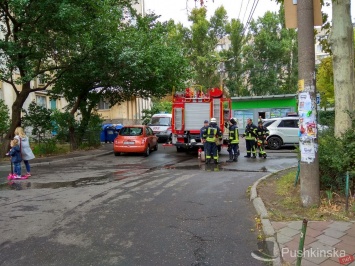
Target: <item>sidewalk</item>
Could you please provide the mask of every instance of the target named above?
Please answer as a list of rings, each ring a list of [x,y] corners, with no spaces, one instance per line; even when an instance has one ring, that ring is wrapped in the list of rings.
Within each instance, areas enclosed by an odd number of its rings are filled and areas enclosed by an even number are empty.
[[[50,165],[55,162],[66,162],[80,160],[84,160],[108,154],[113,154],[113,143],[104,143],[97,149],[87,150],[83,150],[71,152],[67,154],[51,156],[46,157],[36,158],[30,161],[31,167],[42,166],[46,166]],[[8,182],[7,177],[11,170],[10,157],[0,161],[0,186],[5,186]],[[22,172],[26,171],[22,162]],[[32,180],[32,177],[29,179]]]
[[[355,221],[344,222],[340,221],[308,221],[304,241],[303,255],[301,263],[302,266],[314,266],[318,265],[325,266],[329,266],[344,265],[355,266]],[[251,190],[251,194],[250,198],[254,205],[258,214],[260,215],[266,240],[274,242],[274,255],[273,265],[296,265],[299,245],[301,235],[302,221],[278,222],[273,222],[268,219],[267,211],[261,198],[257,196],[256,188],[259,182],[267,177],[267,176],[254,183]]]
[[[44,157],[36,158],[30,161],[30,165],[33,166],[45,165],[49,165],[53,162],[60,162],[72,160],[81,160],[94,157],[101,156],[108,154],[113,154],[113,144],[111,143],[103,143],[98,149],[84,150],[82,150],[71,152],[67,154],[59,155]],[[8,157],[8,159],[0,161],[0,171],[10,171],[10,160]]]

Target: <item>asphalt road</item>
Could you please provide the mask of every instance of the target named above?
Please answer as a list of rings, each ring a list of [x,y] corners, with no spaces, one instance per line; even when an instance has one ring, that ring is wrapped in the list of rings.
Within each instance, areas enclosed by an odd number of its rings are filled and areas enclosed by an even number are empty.
[[[263,265],[249,254],[257,248],[257,236],[255,232],[255,211],[246,193],[250,185],[266,174],[297,164],[296,154],[287,151],[269,154],[268,159],[248,159],[241,157],[238,163],[207,167],[198,161],[195,154],[176,153],[175,148],[161,148],[146,158],[140,155],[118,156],[108,155],[85,160],[71,160],[52,164],[48,166],[33,166],[33,177],[1,189],[0,193],[0,265]],[[221,161],[228,159],[226,152],[222,150]]]

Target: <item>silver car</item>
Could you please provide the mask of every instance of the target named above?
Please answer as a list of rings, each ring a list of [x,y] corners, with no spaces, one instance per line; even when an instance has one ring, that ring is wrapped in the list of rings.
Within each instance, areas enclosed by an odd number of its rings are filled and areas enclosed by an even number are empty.
[[[262,124],[269,130],[269,135],[267,138],[267,143],[268,141],[267,147],[273,150],[279,149],[283,146],[290,145],[294,145],[299,143],[299,125],[298,127],[299,117],[285,117],[281,118],[265,119]]]

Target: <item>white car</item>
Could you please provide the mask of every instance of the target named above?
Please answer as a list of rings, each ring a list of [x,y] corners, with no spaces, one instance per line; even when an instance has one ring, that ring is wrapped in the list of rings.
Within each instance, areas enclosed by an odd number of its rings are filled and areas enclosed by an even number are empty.
[[[297,145],[299,144],[299,124],[298,126],[299,118],[297,117],[282,117],[284,118],[263,119],[263,125],[268,128],[269,132],[269,136],[267,138],[267,143],[268,141],[267,147],[273,150],[280,149],[282,146]],[[326,131],[330,127],[317,124],[318,132]]]
[[[283,146],[290,145],[294,145],[299,143],[299,125],[298,127],[299,117],[285,117],[281,118],[265,119],[262,124],[269,130],[269,135],[267,138],[267,143],[268,141],[267,147],[273,150],[279,149]]]

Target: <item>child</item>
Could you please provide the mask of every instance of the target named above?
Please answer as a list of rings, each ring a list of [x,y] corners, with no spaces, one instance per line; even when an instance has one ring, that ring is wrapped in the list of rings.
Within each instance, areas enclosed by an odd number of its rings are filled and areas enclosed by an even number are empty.
[[[14,135],[15,133],[15,139],[17,139],[19,143],[21,150],[22,158],[24,162],[27,172],[26,176],[29,177],[31,176],[30,169],[31,171],[30,167],[29,160],[36,158],[35,157],[32,151],[29,143],[29,139],[24,132],[23,128],[21,127],[17,127],[15,130]]]
[[[14,167],[14,178],[17,179],[21,179],[21,163],[22,159],[20,147],[17,139],[15,139],[10,142],[11,150],[10,149],[9,154],[11,157],[11,162],[13,163]]]

